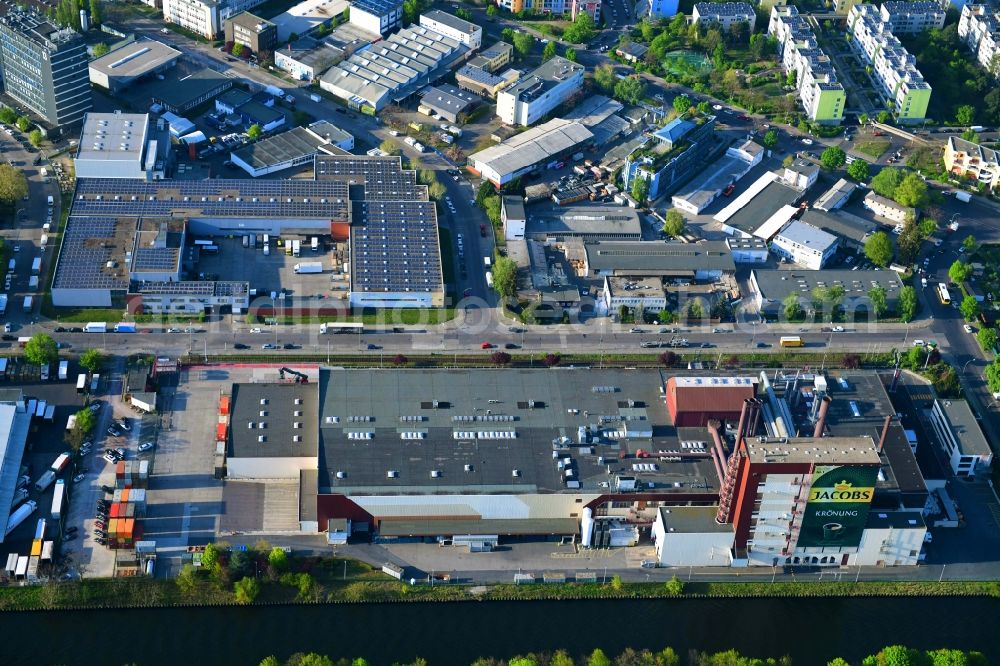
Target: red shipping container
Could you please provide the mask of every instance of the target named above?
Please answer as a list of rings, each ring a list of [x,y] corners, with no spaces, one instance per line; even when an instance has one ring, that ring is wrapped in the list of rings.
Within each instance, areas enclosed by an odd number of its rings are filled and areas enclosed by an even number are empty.
[[[231,404],[229,396],[221,396],[219,403],[219,413],[223,415],[230,415],[230,406]]]

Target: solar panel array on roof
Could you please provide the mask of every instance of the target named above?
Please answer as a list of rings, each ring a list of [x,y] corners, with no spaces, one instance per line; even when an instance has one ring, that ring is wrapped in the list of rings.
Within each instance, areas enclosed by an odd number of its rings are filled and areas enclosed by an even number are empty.
[[[367,292],[401,292],[439,290],[442,281],[435,206],[434,202],[408,201],[379,202],[356,202],[354,220],[356,225],[352,230],[352,290]]]
[[[327,156],[317,155],[315,163],[316,180],[339,182],[347,184],[364,185],[364,199],[369,201],[410,200],[427,200],[426,187],[416,184],[416,172],[412,170],[402,170],[400,157]]]
[[[136,249],[133,260],[132,268],[136,271],[173,271],[177,269],[179,254],[179,248],[171,248],[167,247],[157,248],[143,248],[141,247]]]
[[[59,257],[57,270],[53,280],[53,288],[127,289],[129,282],[127,271],[120,269],[117,263],[109,269],[108,262],[120,261],[124,255],[126,247],[130,247],[137,222],[135,218],[116,219],[111,217],[79,218],[71,217],[67,224]]]

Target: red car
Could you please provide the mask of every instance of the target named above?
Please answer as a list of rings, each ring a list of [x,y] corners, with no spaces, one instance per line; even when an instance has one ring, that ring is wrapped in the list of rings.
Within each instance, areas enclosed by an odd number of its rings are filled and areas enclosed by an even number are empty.
[[[484,350],[493,348],[492,344],[488,342],[485,342],[481,343],[481,349],[485,349]]]
[[[723,196],[728,197],[731,195],[735,188],[735,184],[730,184],[725,188],[723,192]]]

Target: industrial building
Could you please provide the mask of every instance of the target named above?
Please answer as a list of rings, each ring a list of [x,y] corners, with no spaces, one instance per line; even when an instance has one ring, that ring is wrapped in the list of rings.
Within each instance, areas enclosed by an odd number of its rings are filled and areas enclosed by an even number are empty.
[[[26,442],[34,415],[28,411],[20,389],[9,388],[0,391],[0,523],[6,528],[21,475],[21,462],[24,455]],[[0,543],[5,539],[7,530],[0,531]]]
[[[617,313],[623,306],[637,313],[650,312],[660,312],[666,309],[667,299],[662,280],[658,278],[633,278],[606,276],[603,282],[602,298],[605,311],[609,313]]]
[[[665,401],[672,423],[676,427],[703,427],[712,419],[735,421],[739,417],[745,401],[753,398],[756,393],[756,381],[751,377],[670,377],[665,384]]]
[[[247,12],[242,12],[224,21],[224,27],[225,43],[230,44],[239,44],[255,55],[272,53],[278,45],[277,26],[273,23]]]
[[[480,100],[473,94],[450,85],[445,84],[437,86],[429,86],[420,92],[420,101],[418,107],[418,112],[454,123],[459,121],[459,116],[472,110]]]
[[[563,240],[567,238],[580,238],[586,240],[632,240],[637,241],[641,239],[641,222],[637,212],[629,207],[609,205],[581,205],[579,206],[565,206],[544,210],[535,210],[528,214],[525,230],[525,238],[537,240]]]
[[[527,74],[514,85],[500,92],[497,96],[497,115],[504,124],[511,125],[531,126],[560,105],[581,91],[583,86],[584,66],[559,56],[555,56]]]
[[[958,476],[974,476],[978,473],[988,472],[992,465],[993,453],[980,427],[976,417],[966,401],[936,399],[933,404],[929,419],[933,430],[942,444],[952,472]]]
[[[274,61],[275,67],[290,74],[294,79],[311,82],[321,75],[343,56],[341,51],[333,47],[325,40],[318,41],[310,37],[300,37],[300,38],[276,49],[274,53]]]
[[[833,186],[819,197],[814,205],[817,210],[829,212],[836,210],[845,205],[858,186],[841,177]]]
[[[839,246],[839,238],[811,224],[798,220],[793,220],[779,231],[773,238],[771,242],[771,250],[776,254],[790,261],[810,270],[820,270],[836,252]]]
[[[153,102],[155,112],[157,109],[172,113],[181,114],[212,99],[233,87],[234,80],[210,69],[201,69],[188,76],[178,79],[169,76],[164,80],[157,80],[145,84],[146,92]]]
[[[162,74],[175,66],[181,54],[178,50],[152,39],[142,39],[127,44],[89,62],[89,76],[91,83],[107,90],[112,94],[117,93],[139,82]]]
[[[312,165],[317,154],[344,154],[337,151],[349,152],[354,146],[354,137],[346,132],[326,121],[318,121],[306,127],[297,127],[256,142],[248,144],[232,152],[229,157],[235,165],[241,168],[253,177],[258,177],[300,166]]]
[[[231,433],[226,454],[227,479],[299,479],[302,470],[316,469],[318,452],[319,424],[316,416],[318,409],[318,384],[291,382],[287,383],[258,383],[234,384],[231,396]]]
[[[349,22],[370,33],[384,35],[400,27],[403,15],[402,8],[403,3],[399,0],[355,0],[350,3]]]
[[[756,237],[768,241],[799,212],[798,205],[818,177],[819,168],[810,162],[800,160],[781,170],[764,173],[735,197],[722,209],[714,215],[713,219],[722,224],[722,230],[731,235],[746,238]]]
[[[169,131],[166,121],[159,119],[154,122],[148,114],[100,113],[91,112],[84,115],[82,132],[74,157],[75,174],[77,178],[119,178],[149,180],[158,180],[166,177],[171,164],[172,156]]]
[[[498,188],[512,180],[563,156],[568,156],[592,140],[594,135],[581,123],[557,118],[515,135],[499,144],[486,148],[467,157],[467,164],[472,172],[491,182]]]
[[[702,172],[680,190],[672,196],[671,201],[674,207],[695,215],[699,214],[721,195],[726,188],[736,183],[763,159],[765,151],[763,147],[751,140],[747,140],[742,145],[729,147],[720,159],[707,166]]]
[[[832,62],[819,46],[810,26],[794,5],[776,5],[771,8],[767,34],[777,39],[784,72],[790,74],[794,73],[799,99],[809,119],[819,124],[839,124],[843,119],[846,102],[846,93],[843,86],[837,79]]]
[[[585,258],[584,275],[595,276],[683,278],[701,280],[716,280],[726,275],[735,275],[736,267],[729,245],[724,241],[704,241],[697,243],[633,241],[589,241],[584,244]]]
[[[502,197],[501,202],[501,220],[504,231],[504,236],[506,240],[523,240],[525,235],[525,229],[527,221],[523,197],[507,195]]]
[[[471,51],[477,51],[482,45],[482,27],[453,15],[437,9],[432,9],[420,15],[419,20],[420,26],[427,28],[459,42],[465,46]]]
[[[822,210],[810,209],[803,212],[799,219],[838,238],[839,245],[862,249],[867,238],[879,229],[879,225],[869,220],[845,211],[826,212]]]
[[[796,270],[790,271],[782,270],[754,269],[749,280],[752,298],[761,312],[769,316],[780,316],[783,312],[785,299],[792,295],[797,295],[804,310],[809,311],[813,309],[813,290],[818,287],[826,288],[836,285],[844,288],[844,296],[840,305],[850,316],[856,311],[861,310],[871,313],[871,304],[867,293],[875,286],[885,289],[888,310],[894,310],[903,284],[899,276],[893,271],[827,269],[822,271]]]
[[[2,75],[4,92],[44,121],[55,136],[64,131],[75,131],[92,105],[86,45],[82,35],[70,28],[58,28],[38,13],[14,8],[0,18],[0,71]]]
[[[162,6],[163,20],[168,23],[172,23],[207,39],[214,39],[219,33],[221,29],[219,10],[220,3],[215,0],[162,0]]]
[[[679,117],[669,122],[636,147],[628,156],[622,174],[625,190],[630,192],[635,178],[641,178],[649,182],[647,198],[653,202],[663,196],[670,194],[700,172],[702,167],[712,161],[725,149],[726,145],[717,139],[714,132],[716,121],[715,116],[696,120]]]

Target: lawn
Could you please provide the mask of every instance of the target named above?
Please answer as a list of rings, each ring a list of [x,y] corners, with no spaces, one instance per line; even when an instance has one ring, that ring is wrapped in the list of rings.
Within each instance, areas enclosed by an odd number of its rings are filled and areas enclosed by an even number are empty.
[[[860,140],[855,143],[854,149],[875,159],[877,159],[891,147],[891,141],[880,138],[873,138],[871,139]]]
[[[526,22],[522,24],[540,33],[553,37],[558,38],[562,35],[564,30],[568,23],[564,21],[550,21],[546,22]]]

